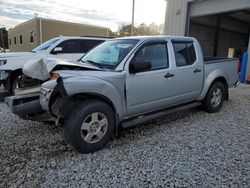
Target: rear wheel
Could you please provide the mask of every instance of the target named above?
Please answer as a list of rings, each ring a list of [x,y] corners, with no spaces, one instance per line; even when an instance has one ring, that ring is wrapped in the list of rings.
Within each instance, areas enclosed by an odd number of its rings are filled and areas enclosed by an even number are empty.
[[[212,113],[218,112],[222,106],[225,99],[225,89],[224,85],[220,82],[216,82],[212,84],[212,85],[209,89],[207,93],[206,97],[203,102],[203,106],[207,112]]]
[[[106,146],[109,141],[112,137],[114,132],[115,125],[115,121],[113,109],[109,105],[102,101],[98,100],[86,100],[77,106],[66,118],[64,130],[66,139],[71,146],[76,150],[81,153],[88,153],[96,151]]]

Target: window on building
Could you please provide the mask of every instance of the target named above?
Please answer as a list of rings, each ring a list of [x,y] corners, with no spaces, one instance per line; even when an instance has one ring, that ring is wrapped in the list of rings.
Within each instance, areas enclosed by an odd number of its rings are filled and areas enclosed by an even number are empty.
[[[14,43],[16,46],[16,37],[14,37]]]
[[[11,45],[11,37],[9,40],[9,45]]]
[[[196,56],[195,49],[193,43],[194,42],[173,42],[174,52],[175,52],[176,64],[177,66],[181,66],[192,65],[196,60]]]
[[[31,33],[30,31],[30,43],[33,43],[34,41],[35,34],[33,30]]]
[[[23,44],[22,35],[21,36],[20,34],[19,39],[20,44]]]
[[[135,56],[134,61],[149,61],[151,64],[152,65],[151,70],[155,70],[167,68],[169,65],[168,61],[168,57],[167,48],[165,43],[152,43],[154,44],[149,44],[143,47],[137,55]]]
[[[80,51],[81,53],[85,53],[96,46],[99,45],[99,44],[104,42],[104,40],[80,40]]]

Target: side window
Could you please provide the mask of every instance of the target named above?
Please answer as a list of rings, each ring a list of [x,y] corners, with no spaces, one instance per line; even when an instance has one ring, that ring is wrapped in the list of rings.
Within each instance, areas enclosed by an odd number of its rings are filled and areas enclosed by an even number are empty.
[[[165,43],[157,43],[153,44],[150,44],[143,47],[140,51],[135,57],[134,61],[139,61],[137,62],[144,61],[149,61],[151,64],[151,70],[154,70],[166,68],[169,66],[168,58],[167,47]]]
[[[81,53],[85,53],[101,43],[105,42],[103,41],[105,40],[80,40],[80,49]]]
[[[194,46],[192,42],[173,42],[174,52],[175,52],[176,64],[179,68],[179,66],[183,66],[192,65],[196,60],[196,55]]]
[[[76,39],[70,39],[72,40],[67,40],[62,42],[58,45],[57,46],[57,47],[61,47],[62,49],[63,50],[59,53],[81,53],[80,48],[80,40]]]

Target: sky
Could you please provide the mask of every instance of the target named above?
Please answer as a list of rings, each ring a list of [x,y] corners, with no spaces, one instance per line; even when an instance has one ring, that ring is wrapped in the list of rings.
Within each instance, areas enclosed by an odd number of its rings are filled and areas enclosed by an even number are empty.
[[[132,14],[132,0],[0,0],[0,28],[2,27],[11,28],[19,24],[32,18],[38,13],[38,17],[54,19],[65,21],[95,25],[106,27],[110,28],[111,30],[116,31],[120,25],[131,24]],[[135,24],[137,25],[144,22],[144,23],[149,24],[153,22],[157,24],[163,24],[165,18],[166,0],[135,0]]]

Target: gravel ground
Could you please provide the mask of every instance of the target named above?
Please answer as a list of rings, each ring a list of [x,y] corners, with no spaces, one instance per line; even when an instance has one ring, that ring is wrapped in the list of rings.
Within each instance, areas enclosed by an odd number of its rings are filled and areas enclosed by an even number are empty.
[[[250,187],[250,87],[243,86],[230,90],[230,101],[225,102],[224,106],[220,112],[215,114],[208,114],[198,109],[194,109],[167,116],[164,118],[155,120],[135,128],[122,131],[119,139],[113,139],[105,149],[92,154],[81,155],[72,150],[65,142],[62,136],[62,128],[47,124],[21,120],[16,116],[11,114],[4,103],[0,103],[0,187],[126,187],[232,187]]]

